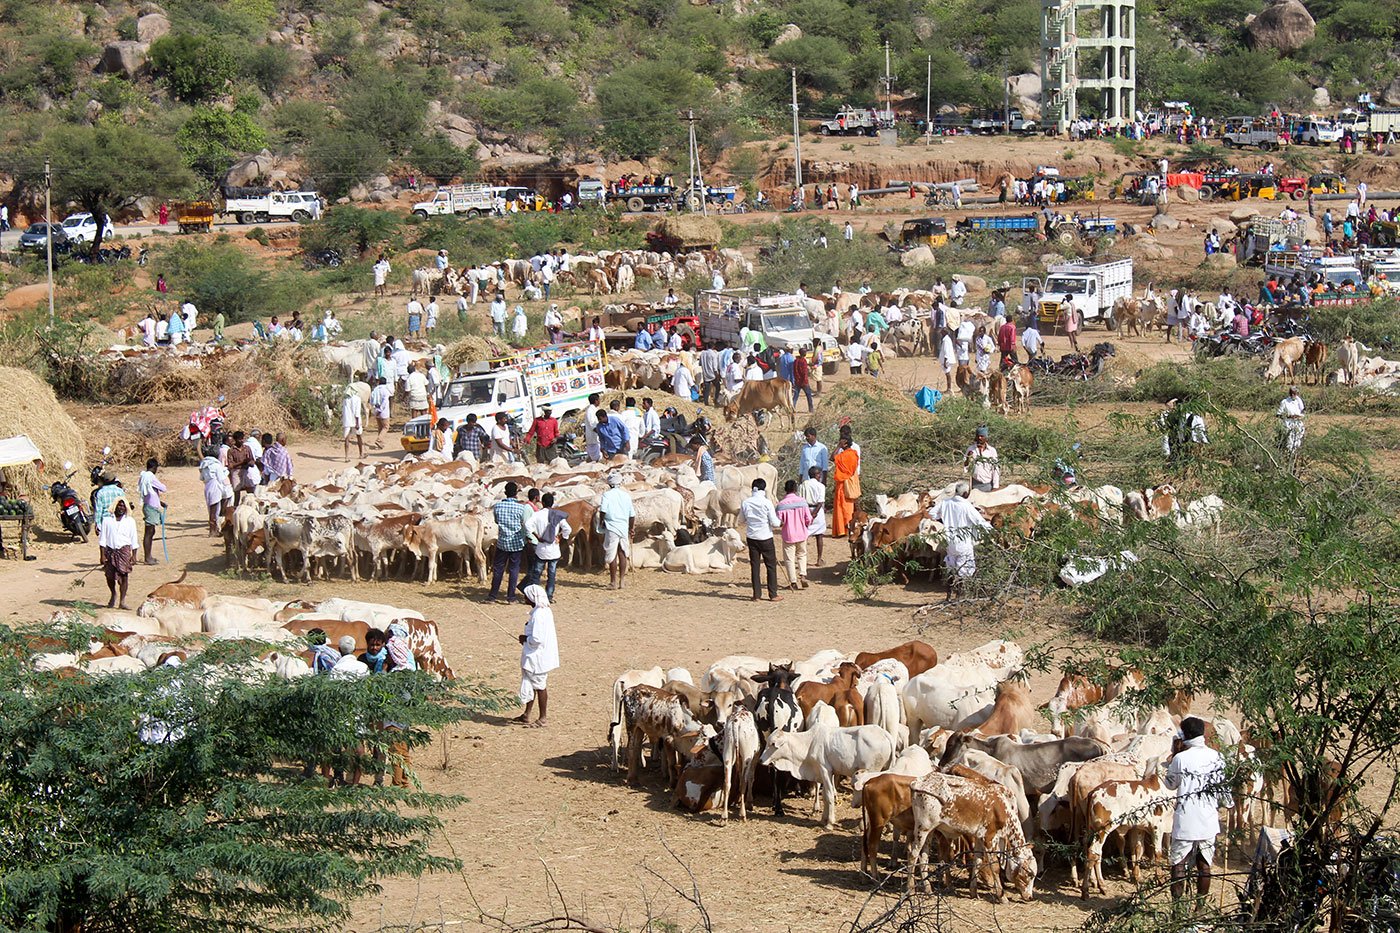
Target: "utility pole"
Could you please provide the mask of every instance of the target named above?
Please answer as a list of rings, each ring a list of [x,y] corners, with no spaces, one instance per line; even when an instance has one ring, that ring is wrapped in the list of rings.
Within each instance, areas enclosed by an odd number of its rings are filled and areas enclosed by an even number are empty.
[[[1003,79],[1004,101],[1003,107],[1004,127],[1004,132],[1010,134],[1010,120],[1009,116],[1010,106],[1010,94],[1009,75],[1006,64],[1003,68]]]
[[[892,114],[892,78],[890,72],[890,44],[887,38],[884,43],[885,65],[884,85],[886,105],[885,110]]]
[[[795,207],[801,209],[804,205],[805,200],[803,192],[802,166],[800,140],[800,129],[797,90],[796,70],[794,66],[791,71],[792,79],[792,103],[794,146],[794,163]]]
[[[51,217],[51,196],[52,178],[50,160],[46,157],[44,169],[46,241],[46,252],[48,303],[50,324],[52,327],[55,317],[53,275],[53,244],[54,230]]]
[[[688,185],[690,189],[690,198],[698,197],[702,214],[707,215],[707,205],[696,132],[696,125],[698,121],[694,114],[693,110],[687,110],[685,119],[688,125],[689,149],[689,164]],[[690,207],[694,211],[693,200]]]
[[[931,81],[932,57],[930,53],[927,60],[926,95],[926,146],[931,142]]]

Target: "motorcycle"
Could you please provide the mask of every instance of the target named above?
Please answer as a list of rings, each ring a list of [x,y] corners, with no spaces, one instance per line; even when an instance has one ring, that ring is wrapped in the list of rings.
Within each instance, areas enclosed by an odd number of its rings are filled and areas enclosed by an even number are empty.
[[[306,270],[313,270],[320,267],[336,268],[343,264],[343,257],[338,250],[331,248],[324,248],[312,254],[305,255],[303,263]]]
[[[587,459],[586,451],[579,450],[575,444],[575,434],[560,434],[555,444],[555,456],[564,458],[570,467],[576,466]]]
[[[89,498],[89,506],[95,513],[95,499],[96,493],[102,486],[109,485],[102,480],[102,476],[108,469],[111,458],[111,447],[103,447],[101,461],[90,468],[89,475],[91,490]],[[66,469],[70,465],[64,465]]]
[[[671,453],[669,441],[662,435],[653,435],[640,439],[637,458],[642,464],[647,465]]]
[[[51,499],[58,507],[63,528],[80,539],[81,543],[87,543],[91,528],[91,520],[89,514],[83,509],[80,498],[69,482],[76,472],[71,462],[65,462],[63,466],[65,471],[64,479],[51,484],[48,488]]]

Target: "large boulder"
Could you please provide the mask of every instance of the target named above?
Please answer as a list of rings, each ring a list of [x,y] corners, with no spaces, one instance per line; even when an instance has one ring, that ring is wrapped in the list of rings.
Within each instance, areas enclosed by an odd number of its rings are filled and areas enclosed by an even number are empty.
[[[1039,116],[1042,90],[1042,81],[1038,73],[1032,72],[1027,72],[1008,78],[1009,90],[1026,117]]]
[[[168,34],[171,30],[171,24],[168,18],[162,14],[153,12],[142,16],[137,20],[136,31],[138,40],[145,43],[152,43]]]
[[[430,119],[430,127],[443,135],[456,146],[474,152],[478,144],[478,132],[473,124],[465,118],[456,114],[444,112]]]
[[[1315,36],[1316,26],[1314,19],[1300,0],[1275,0],[1245,26],[1247,43],[1254,49],[1275,49],[1284,54],[1295,52]]]
[[[960,277],[962,281],[967,287],[970,293],[976,293],[986,291],[988,287],[986,280],[979,276],[962,273]]]
[[[900,261],[903,266],[912,268],[917,267],[932,267],[936,265],[936,259],[934,251],[926,245],[912,248],[901,254]]]
[[[1236,224],[1224,218],[1215,217],[1210,219],[1208,223],[1208,229],[1215,232],[1223,239],[1234,236],[1237,231]]]
[[[1154,239],[1142,236],[1135,244],[1135,248],[1139,257],[1150,260],[1169,260],[1174,255],[1173,250],[1161,244]]]
[[[1218,252],[1205,257],[1201,265],[1204,267],[1214,269],[1229,269],[1234,268],[1238,265],[1235,256],[1228,252]]]
[[[783,26],[780,32],[773,42],[774,46],[799,39],[803,38],[803,32],[796,24],[788,23]]]
[[[1176,187],[1175,192],[1179,200],[1186,203],[1192,203],[1199,202],[1200,198],[1200,193],[1198,188],[1183,184]]]
[[[1178,229],[1181,223],[1178,219],[1167,213],[1159,213],[1154,216],[1150,222],[1150,225],[1154,231],[1172,231]]]
[[[1312,103],[1314,108],[1318,110],[1325,110],[1331,106],[1330,94],[1327,88],[1323,87],[1319,87],[1314,90],[1312,97]]]
[[[1259,215],[1260,209],[1243,205],[1232,210],[1229,216],[1229,220],[1237,225],[1244,223]]]
[[[96,70],[100,73],[116,75],[130,80],[139,76],[146,70],[148,45],[142,42],[122,40],[107,44],[104,48]]]
[[[1015,265],[1024,262],[1024,255],[1020,249],[1010,246],[1000,248],[997,253],[998,261],[1007,265]]]
[[[229,170],[224,180],[225,185],[233,187],[247,187],[255,185],[260,179],[265,179],[272,169],[274,164],[274,158],[269,150],[265,149],[255,155],[249,156],[235,163]]]
[[[1400,77],[1396,77],[1387,87],[1383,92],[1382,96],[1384,103],[1391,105],[1400,105]]]

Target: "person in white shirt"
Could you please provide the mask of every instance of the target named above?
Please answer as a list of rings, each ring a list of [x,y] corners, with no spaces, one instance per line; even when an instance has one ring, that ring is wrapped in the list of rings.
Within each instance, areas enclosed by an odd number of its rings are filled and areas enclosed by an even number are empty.
[[[490,455],[492,460],[498,462],[513,463],[517,461],[518,448],[512,437],[511,429],[508,417],[505,412],[498,412],[495,417],[495,423],[489,431],[490,443]]]
[[[563,318],[557,304],[552,303],[549,307],[544,316],[543,324],[550,342],[557,343],[562,341],[563,323]]]
[[[640,442],[642,419],[634,397],[626,397],[626,408],[619,411],[620,407],[615,400],[610,407],[621,420],[626,429],[628,436],[628,457],[635,457]]]
[[[541,498],[541,508],[526,520],[525,529],[528,539],[533,545],[534,560],[523,581],[523,586],[527,588],[544,580],[545,593],[552,599],[556,584],[557,564],[561,557],[561,541],[568,540],[573,532],[565,512],[554,508],[555,496],[554,492],[545,492]]]
[[[719,269],[715,269],[712,275],[712,289],[718,291],[724,289],[726,283],[724,277]]]
[[[328,675],[331,679],[340,680],[355,680],[369,676],[369,667],[355,655],[356,643],[354,636],[346,635],[340,638],[338,642],[338,649],[341,655],[340,659],[333,665]]]
[[[1285,451],[1292,457],[1296,457],[1301,448],[1305,433],[1304,415],[1305,411],[1304,401],[1300,396],[1297,386],[1290,386],[1288,394],[1279,404],[1277,414],[1282,424]]]
[[[962,307],[966,298],[968,290],[966,284],[962,282],[960,276],[954,275],[950,289],[951,303],[956,307]]]
[[[528,320],[523,305],[518,304],[515,309],[512,330],[514,336],[517,341],[523,341],[528,333]]]
[[[186,339],[193,342],[193,333],[195,329],[197,321],[197,310],[191,301],[186,300],[182,305],[180,311],[185,325],[186,335]]]
[[[435,258],[435,266],[438,271],[446,271],[449,264],[447,249],[440,249]]]
[[[560,666],[558,643],[554,617],[546,589],[536,584],[524,588],[524,595],[533,606],[523,633],[518,637],[521,645],[521,681],[519,696],[524,708],[523,713],[513,721],[524,724],[528,728],[543,728],[547,726],[548,695],[547,690],[547,675]],[[539,704],[539,715],[533,722],[528,719],[536,699]]]
[[[416,417],[427,413],[429,406],[429,381],[427,376],[422,370],[420,364],[414,364],[412,369],[405,378],[405,388],[411,417]]]
[[[596,392],[588,396],[588,404],[584,412],[583,423],[586,454],[589,461],[597,462],[602,459],[596,421],[599,408],[600,395]]]
[[[110,596],[107,608],[127,609],[126,602],[130,572],[133,568],[138,541],[137,528],[124,499],[117,499],[111,511],[104,517],[98,530],[101,564],[109,588]]]
[[[381,255],[373,267],[373,271],[375,291],[376,296],[381,297],[386,296],[386,287],[387,277],[391,270],[391,266],[387,259]]]
[[[152,312],[148,310],[146,316],[142,318],[138,325],[142,333],[142,341],[145,346],[152,347],[156,346],[157,336],[157,324]]]
[[[990,492],[1000,487],[999,456],[997,450],[989,443],[988,430],[984,425],[977,428],[974,444],[968,447],[965,454],[964,467],[970,474],[973,488],[985,492]]]
[[[846,353],[851,376],[856,376],[862,373],[867,350],[866,346],[858,340],[853,340],[846,346]]]
[[[977,329],[970,319],[963,319],[957,327],[955,338],[958,363],[965,363],[969,362],[971,350],[971,343]]]
[[[744,372],[744,382],[755,382],[764,380],[764,374],[762,369],[759,365],[756,357],[750,356],[748,365]]]
[[[843,238],[846,243],[849,244],[853,242],[854,234],[854,228],[850,221],[847,221],[843,228]]]
[[[766,493],[766,480],[759,478],[753,481],[750,495],[740,506],[740,517],[744,525],[747,542],[751,574],[752,601],[759,601],[762,597],[760,581],[760,563],[766,571],[766,578],[769,601],[775,602],[783,600],[778,593],[777,559],[774,532],[780,525],[778,515]]]
[[[663,305],[668,308],[674,307],[678,305],[679,301],[678,297],[676,296],[673,288],[668,288],[668,292],[663,301]]]
[[[1172,759],[1163,778],[1164,786],[1177,792],[1170,847],[1171,891],[1174,900],[1179,900],[1186,895],[1186,880],[1193,863],[1197,871],[1197,900],[1202,904],[1209,893],[1215,844],[1220,831],[1219,808],[1233,809],[1234,803],[1227,779],[1224,760],[1219,752],[1205,744],[1205,722],[1191,715],[1181,721],[1179,750]]]
[[[951,333],[948,329],[944,328],[939,342],[938,359],[943,369],[945,376],[945,391],[951,394],[953,387],[953,373],[957,364],[957,353]]]
[[[333,310],[327,309],[324,314],[322,323],[328,338],[335,339],[339,337],[342,332],[342,323],[336,318]]]
[[[411,298],[406,307],[407,325],[409,334],[416,336],[422,326],[422,320],[424,309],[422,303],[416,298]]]
[[[376,418],[377,426],[377,434],[374,449],[383,449],[383,437],[390,423],[392,392],[384,378],[378,378],[370,396],[370,405]]]
[[[745,371],[743,359],[740,353],[734,353],[730,363],[724,370],[723,379],[726,403],[740,392],[745,380]]]
[[[357,442],[360,458],[364,456],[363,434],[364,412],[363,402],[357,390],[352,386],[347,386],[345,390],[342,405],[343,446],[344,458],[348,463],[349,457],[349,439],[353,433]]]
[[[799,488],[799,492],[807,502],[812,511],[812,520],[807,529],[809,540],[816,539],[816,559],[811,566],[821,566],[823,539],[827,532],[825,505],[826,501],[826,485],[821,481],[822,471],[817,465],[808,468],[808,476]]]
[[[425,328],[426,332],[425,337],[431,340],[438,323],[439,309],[437,302],[435,298],[431,298],[425,310]]]
[[[947,547],[944,563],[948,584],[947,598],[951,600],[956,584],[974,576],[976,569],[975,544],[982,534],[991,530],[991,525],[969,501],[970,487],[964,480],[955,486],[955,495],[941,500],[930,511],[930,516],[943,525],[947,538]]]
[[[490,305],[489,312],[495,334],[501,337],[505,337],[506,304],[503,292],[498,292]]]
[[[1030,358],[1034,359],[1038,356],[1043,343],[1038,327],[1038,320],[1033,317],[1021,336],[1021,344],[1026,350]]]

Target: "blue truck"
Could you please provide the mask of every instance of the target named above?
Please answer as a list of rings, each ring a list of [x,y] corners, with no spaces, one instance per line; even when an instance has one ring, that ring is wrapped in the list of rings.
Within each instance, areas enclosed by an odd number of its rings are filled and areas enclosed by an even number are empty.
[[[989,216],[972,216],[959,221],[956,226],[960,233],[988,233],[1009,237],[1033,236],[1040,231],[1040,219],[1034,214],[1021,215]]]

